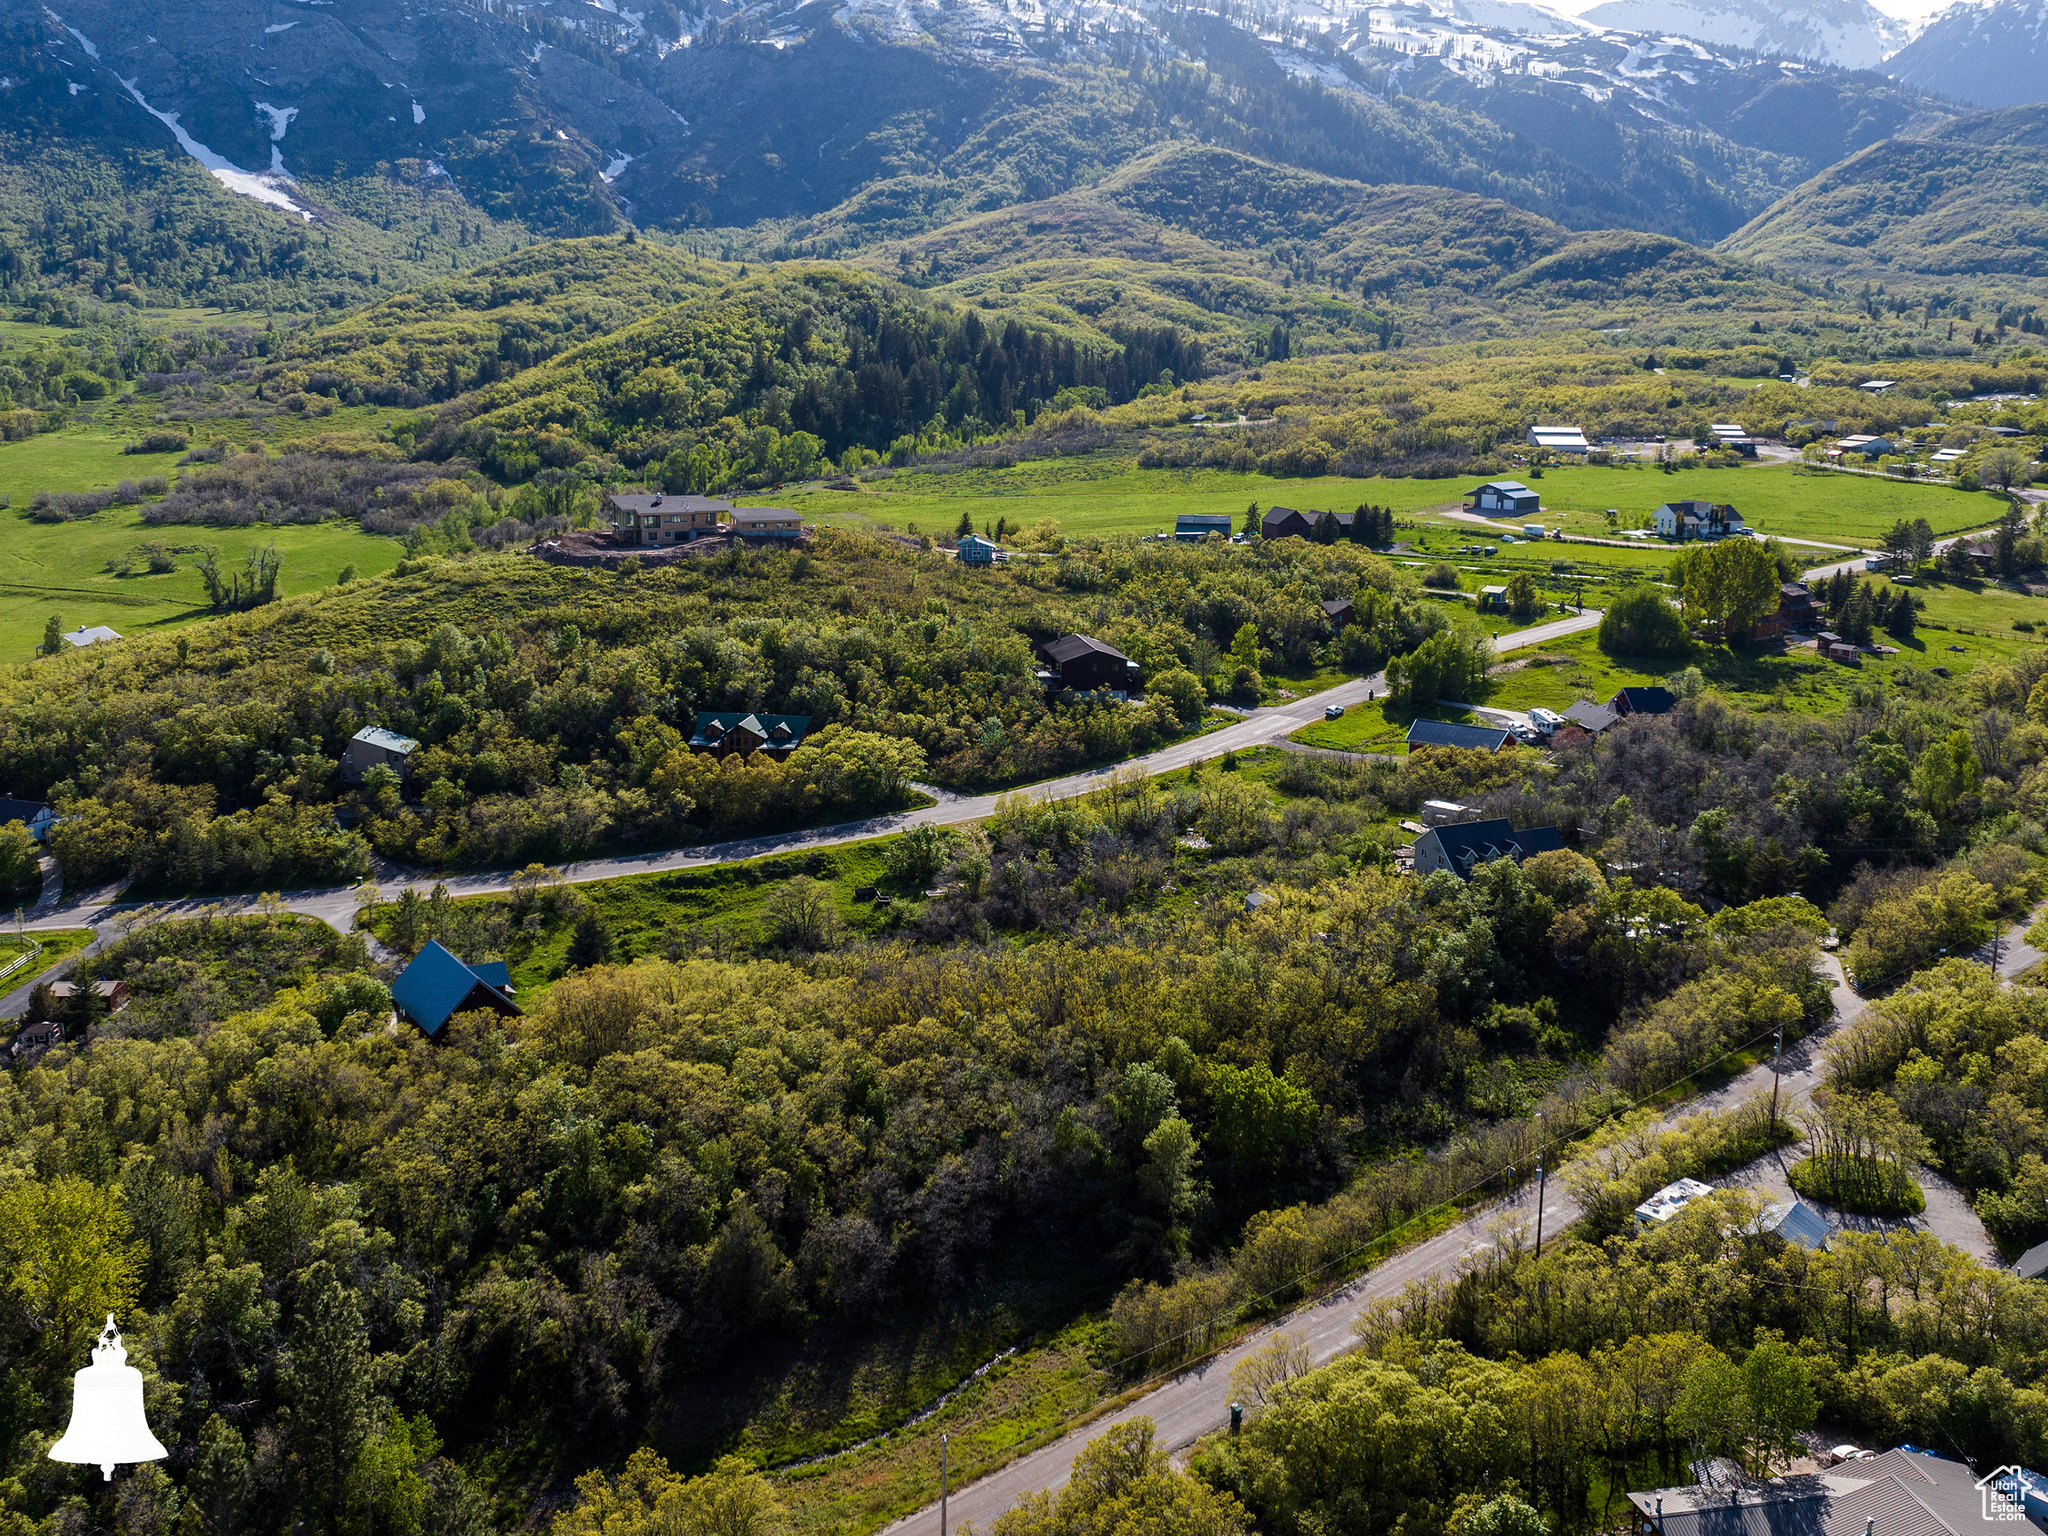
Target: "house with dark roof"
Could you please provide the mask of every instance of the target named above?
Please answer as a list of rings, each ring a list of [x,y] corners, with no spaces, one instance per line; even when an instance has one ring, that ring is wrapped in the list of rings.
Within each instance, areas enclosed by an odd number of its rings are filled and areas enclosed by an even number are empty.
[[[1485,483],[1465,494],[1466,510],[1488,514],[1511,514],[1534,515],[1541,511],[1539,494],[1521,483],[1509,480]]]
[[[1661,504],[1653,515],[1653,526],[1658,536],[1679,541],[1694,539],[1716,540],[1725,537],[1747,535],[1748,527],[1732,505],[1695,500],[1685,500]]]
[[[760,751],[772,760],[781,761],[795,751],[808,733],[811,717],[771,714],[756,712],[728,713],[699,712],[696,716],[696,730],[688,744],[693,752],[712,754],[721,758],[736,754],[747,758]]]
[[[1177,516],[1173,538],[1181,542],[1202,542],[1213,535],[1228,540],[1233,532],[1232,518],[1224,514],[1204,514],[1182,513]]]
[[[436,941],[429,941],[392,984],[391,994],[398,1013],[418,1026],[429,1038],[436,1038],[452,1016],[477,1009],[490,1009],[509,1017],[521,1017],[522,1011],[515,1002],[508,968],[502,961],[467,965]]]
[[[730,502],[693,495],[671,495],[658,491],[612,492],[605,501],[618,542],[646,547],[685,543],[719,531],[721,523],[735,510]]]
[[[1587,700],[1579,700],[1562,713],[1568,723],[1594,736],[1598,736],[1614,725],[1621,717],[1611,704],[1603,704]]]
[[[47,803],[0,795],[0,828],[15,822],[21,822],[36,841],[43,841],[56,819],[54,811]]]
[[[370,726],[357,732],[345,748],[340,767],[344,781],[360,785],[366,772],[374,766],[388,766],[402,778],[407,774],[411,754],[419,748],[418,741],[380,727]]]
[[[1630,1493],[1632,1536],[1891,1536],[2009,1536],[2024,1522],[2041,1528],[2038,1474],[2008,1465],[1981,1476],[1968,1466],[1903,1445],[1873,1457],[1842,1461],[1825,1470],[1757,1482],[1724,1462],[1694,1464],[1709,1480],[1689,1486]]]
[[[1511,739],[1511,733],[1505,729],[1420,719],[1412,722],[1406,737],[1408,751],[1425,746],[1447,746],[1491,752],[1497,751]]]
[[[1335,599],[1323,601],[1320,605],[1333,628],[1340,629],[1352,622],[1354,615],[1354,605],[1351,599]]]
[[[1675,695],[1660,685],[1623,687],[1607,703],[1620,716],[1643,715],[1660,715],[1669,713],[1675,708],[1678,701]]]
[[[1809,589],[1801,582],[1780,583],[1778,605],[1774,612],[1760,620],[1751,629],[1749,638],[1754,641],[1780,638],[1792,632],[1813,629],[1822,622],[1821,607]]]
[[[1037,648],[1046,665],[1037,673],[1041,680],[1054,689],[1077,692],[1105,689],[1118,693],[1137,690],[1140,666],[1116,648],[1090,636],[1067,634],[1043,644]]]
[[[1261,535],[1267,539],[1290,537],[1311,537],[1313,530],[1313,517],[1295,509],[1276,506],[1266,510],[1261,519]]]
[[[2027,1250],[2012,1265],[2012,1273],[2024,1279],[2040,1279],[2048,1276],[2048,1241]]]
[[[1432,827],[1416,837],[1413,844],[1414,872],[1424,876],[1444,868],[1467,880],[1480,865],[1498,858],[1511,858],[1518,862],[1536,853],[1558,850],[1565,846],[1555,826],[1517,830],[1505,817]]]

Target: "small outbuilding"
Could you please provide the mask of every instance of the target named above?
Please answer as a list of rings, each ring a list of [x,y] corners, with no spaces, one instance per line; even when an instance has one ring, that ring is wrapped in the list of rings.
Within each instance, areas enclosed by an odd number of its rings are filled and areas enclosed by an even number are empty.
[[[436,941],[429,941],[392,984],[391,993],[397,1012],[420,1028],[429,1038],[436,1038],[451,1017],[466,1011],[490,1009],[510,1018],[523,1016],[515,1001],[508,968],[503,962],[485,962],[469,966]]]
[[[1203,542],[1212,535],[1228,540],[1233,531],[1231,517],[1224,514],[1202,514],[1182,513],[1177,516],[1173,537],[1180,542]]]
[[[85,648],[98,644],[120,641],[123,637],[109,626],[97,625],[65,633],[61,637],[64,643],[75,648]]]
[[[1819,1252],[1827,1248],[1831,1232],[1825,1217],[1799,1199],[1772,1203],[1760,1214],[1756,1229],[1759,1234],[1776,1236],[1810,1251]]]
[[[1534,426],[1529,429],[1527,438],[1530,445],[1566,455],[1586,455],[1591,449],[1581,427],[1571,425]]]

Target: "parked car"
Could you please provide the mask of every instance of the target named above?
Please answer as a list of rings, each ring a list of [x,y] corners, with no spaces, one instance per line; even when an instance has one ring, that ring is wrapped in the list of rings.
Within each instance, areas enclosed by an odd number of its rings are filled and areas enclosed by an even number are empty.
[[[1345,713],[1345,707],[1339,704],[1327,705],[1324,712],[1325,721],[1333,721],[1341,719]]]

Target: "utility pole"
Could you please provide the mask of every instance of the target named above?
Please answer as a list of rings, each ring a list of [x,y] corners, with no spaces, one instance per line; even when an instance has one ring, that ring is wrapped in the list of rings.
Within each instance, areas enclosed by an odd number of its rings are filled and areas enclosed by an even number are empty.
[[[949,1439],[948,1434],[941,1432],[941,1519],[940,1536],[946,1536],[948,1520]]]
[[[1773,1055],[1773,1092],[1770,1125],[1774,1136],[1777,1129],[1779,1093],[1779,1082],[1781,1067],[1783,1024],[1781,1022],[1777,1029]]]

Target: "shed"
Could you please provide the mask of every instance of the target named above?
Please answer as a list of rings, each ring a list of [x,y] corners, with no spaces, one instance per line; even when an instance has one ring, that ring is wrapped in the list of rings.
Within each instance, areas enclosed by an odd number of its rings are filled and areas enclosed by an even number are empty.
[[[342,756],[341,773],[346,782],[360,784],[368,770],[379,765],[390,767],[402,777],[407,773],[410,755],[418,749],[419,742],[383,728],[373,726],[363,728],[352,737]]]
[[[1421,746],[1446,746],[1496,752],[1512,737],[1506,729],[1418,719],[1412,722],[1405,739],[1410,752]]]
[[[1488,585],[1482,587],[1478,596],[1478,606],[1481,611],[1494,612],[1505,612],[1509,608],[1506,585]]]
[[[1831,1230],[1823,1216],[1802,1201],[1795,1199],[1772,1203],[1760,1214],[1756,1229],[1759,1234],[1778,1236],[1809,1251],[1821,1251],[1827,1248]]]
[[[513,1018],[523,1014],[513,999],[509,971],[503,961],[467,965],[436,941],[430,940],[392,984],[392,996],[398,1012],[419,1027],[429,1038],[437,1037],[450,1018],[461,1012],[487,1008]]]
[[[97,644],[117,641],[124,637],[106,625],[79,628],[75,631],[64,633],[61,637],[64,643],[75,648],[85,648]]]

